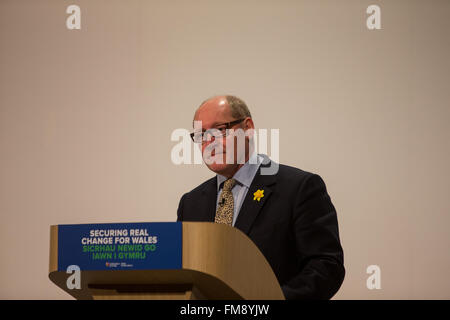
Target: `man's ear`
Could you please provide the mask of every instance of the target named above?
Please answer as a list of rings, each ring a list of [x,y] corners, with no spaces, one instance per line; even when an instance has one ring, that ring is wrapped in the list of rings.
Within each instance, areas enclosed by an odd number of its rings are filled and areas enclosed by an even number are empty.
[[[254,132],[254,124],[252,118],[248,117],[244,119],[244,126],[245,136],[251,140],[252,138],[253,140]]]
[[[247,118],[246,117],[244,121],[245,129],[245,130],[250,129],[254,129],[254,124],[252,118],[248,117]]]

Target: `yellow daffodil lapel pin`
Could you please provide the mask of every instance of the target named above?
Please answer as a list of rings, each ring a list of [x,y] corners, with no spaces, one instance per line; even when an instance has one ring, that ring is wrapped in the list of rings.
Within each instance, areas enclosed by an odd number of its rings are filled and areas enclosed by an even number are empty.
[[[257,200],[259,202],[262,197],[264,197],[264,190],[262,190],[258,189],[255,193],[254,191],[254,195],[253,193],[254,197],[253,200]]]

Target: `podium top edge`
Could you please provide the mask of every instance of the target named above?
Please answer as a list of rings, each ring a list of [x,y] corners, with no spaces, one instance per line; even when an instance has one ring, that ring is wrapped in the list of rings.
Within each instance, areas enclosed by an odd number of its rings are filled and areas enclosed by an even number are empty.
[[[62,224],[54,224],[50,225],[51,227],[60,226],[79,226],[96,225],[100,226],[105,225],[129,225],[150,224],[181,224],[185,222],[169,221],[144,221],[142,222],[112,222],[90,223]],[[211,222],[200,222],[203,223],[213,223]]]

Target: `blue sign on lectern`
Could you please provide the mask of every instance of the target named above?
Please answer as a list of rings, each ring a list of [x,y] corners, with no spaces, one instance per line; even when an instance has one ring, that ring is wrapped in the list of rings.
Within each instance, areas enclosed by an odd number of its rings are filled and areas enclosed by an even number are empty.
[[[130,270],[153,269],[182,269],[182,222],[155,222],[153,223],[130,223],[96,224],[58,225],[58,271],[65,271],[69,265],[77,265],[82,270]]]

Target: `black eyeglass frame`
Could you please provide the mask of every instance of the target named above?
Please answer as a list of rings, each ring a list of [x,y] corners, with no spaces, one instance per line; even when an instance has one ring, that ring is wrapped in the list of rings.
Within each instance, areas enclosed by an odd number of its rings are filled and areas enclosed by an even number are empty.
[[[244,121],[247,118],[243,118],[241,119],[240,119],[225,123],[216,124],[216,127],[225,125],[225,132],[223,132],[221,136],[225,136],[226,132],[226,130],[228,130],[237,124],[238,124]],[[196,143],[202,143],[204,142],[203,137],[204,134],[209,131],[214,129],[219,130],[218,128],[210,128],[210,129],[203,131],[202,132],[202,137],[201,141],[196,142],[194,139],[195,134],[197,134],[200,132],[196,133],[194,132],[190,133],[190,136],[193,142]]]

